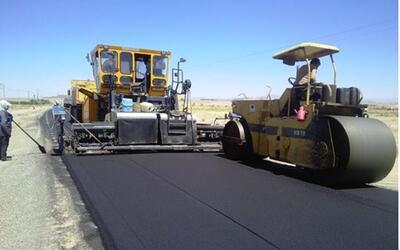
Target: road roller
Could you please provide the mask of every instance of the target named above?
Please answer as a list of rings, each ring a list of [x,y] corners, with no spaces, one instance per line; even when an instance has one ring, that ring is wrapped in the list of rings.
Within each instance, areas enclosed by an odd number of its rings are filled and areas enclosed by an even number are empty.
[[[336,46],[307,42],[284,50],[274,55],[274,59],[282,60],[284,64],[293,66],[300,62],[306,67],[306,74],[299,80],[301,68],[297,67],[297,76],[287,79],[292,86],[286,89],[279,99],[272,99],[269,94],[266,99],[238,99],[232,101],[232,111],[229,115],[230,119],[224,127],[222,139],[223,150],[228,159],[243,161],[268,157],[273,160],[285,162],[304,169],[324,178],[331,183],[338,184],[362,184],[376,182],[384,178],[391,170],[394,165],[397,150],[394,137],[391,131],[383,122],[369,117],[367,111],[368,106],[361,103],[363,98],[361,90],[356,87],[337,87],[336,82],[336,69],[333,54],[340,52]],[[316,82],[316,68],[311,62],[326,56],[330,57],[333,70],[333,83]]]

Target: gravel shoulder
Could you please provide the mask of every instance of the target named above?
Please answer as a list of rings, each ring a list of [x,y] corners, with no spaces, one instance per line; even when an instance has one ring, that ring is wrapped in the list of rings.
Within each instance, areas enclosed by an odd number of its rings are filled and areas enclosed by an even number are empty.
[[[44,136],[46,131],[41,131],[39,120],[49,107],[21,107],[15,106],[11,111],[16,121],[30,134],[46,147],[47,154],[41,154],[37,146],[14,125],[8,153],[12,156],[12,160],[0,163],[0,249],[103,249],[97,227],[92,221],[73,182],[60,157],[50,155],[51,142]],[[46,121],[47,126],[51,127],[53,123]]]

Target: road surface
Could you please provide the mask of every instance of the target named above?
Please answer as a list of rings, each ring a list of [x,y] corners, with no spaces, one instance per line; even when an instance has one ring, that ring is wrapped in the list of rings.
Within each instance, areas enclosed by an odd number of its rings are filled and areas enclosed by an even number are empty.
[[[264,161],[248,165],[226,159],[220,153],[137,153],[129,154],[85,156],[63,155],[63,161],[67,166],[102,234],[103,242],[107,248],[130,249],[397,249],[398,235],[397,192],[372,186],[335,188],[323,186],[309,181],[303,172],[290,168],[279,168],[274,164]]]

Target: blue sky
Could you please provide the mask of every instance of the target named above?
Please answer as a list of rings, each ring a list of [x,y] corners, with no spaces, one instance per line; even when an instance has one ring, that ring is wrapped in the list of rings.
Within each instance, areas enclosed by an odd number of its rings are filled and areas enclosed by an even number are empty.
[[[0,82],[6,84],[6,94],[12,96],[26,96],[28,91],[39,90],[40,94],[46,96],[66,93],[71,79],[85,79],[92,78],[91,66],[85,60],[86,55],[97,43],[122,45],[129,47],[171,50],[173,65],[181,57],[188,59],[184,66],[185,77],[192,80],[192,97],[232,98],[243,92],[250,96],[266,96],[266,85],[272,86],[272,95],[279,96],[288,85],[287,78],[295,75],[295,67],[287,66],[271,58],[274,53],[292,45],[307,41],[336,45],[341,51],[335,58],[338,70],[338,84],[342,86],[359,86],[367,99],[397,99],[398,39],[397,0],[374,0],[298,1],[292,0],[270,1],[176,1],[77,1],[73,0],[25,1],[14,0],[0,2]],[[317,78],[324,82],[332,82],[332,69],[328,58],[323,58]]]

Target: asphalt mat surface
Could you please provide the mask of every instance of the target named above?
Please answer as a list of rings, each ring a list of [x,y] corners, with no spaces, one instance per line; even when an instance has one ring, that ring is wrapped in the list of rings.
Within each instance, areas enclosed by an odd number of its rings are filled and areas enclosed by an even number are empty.
[[[332,188],[307,181],[301,173],[291,169],[279,168],[265,161],[248,165],[226,159],[218,153],[137,153],[131,154],[84,156],[64,155],[63,159],[72,175],[95,221],[99,225],[105,246],[110,249],[307,249],[397,249],[398,233],[397,192],[371,186]]]

